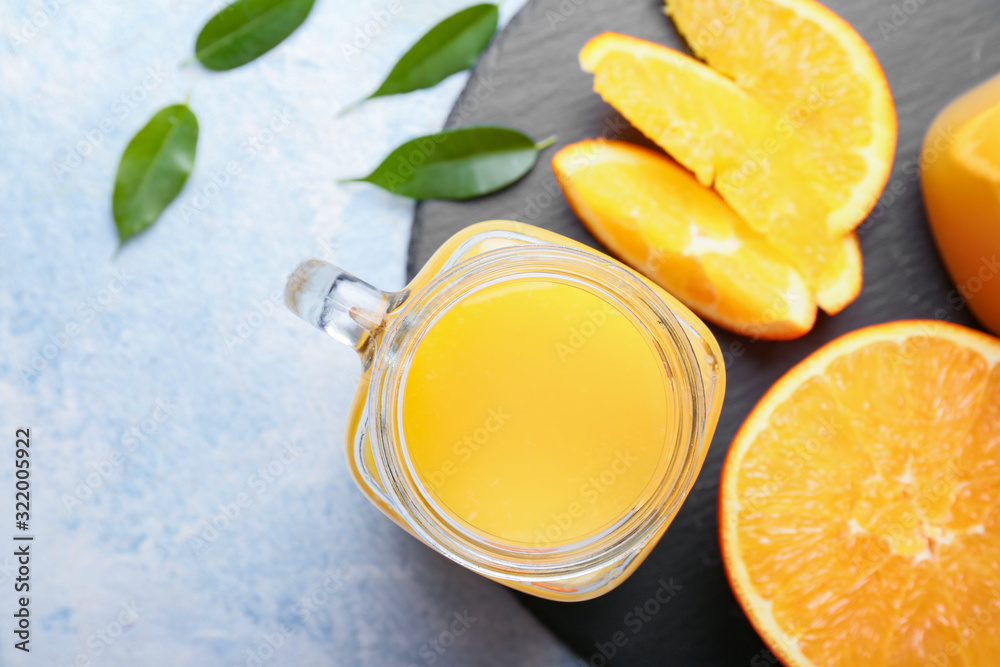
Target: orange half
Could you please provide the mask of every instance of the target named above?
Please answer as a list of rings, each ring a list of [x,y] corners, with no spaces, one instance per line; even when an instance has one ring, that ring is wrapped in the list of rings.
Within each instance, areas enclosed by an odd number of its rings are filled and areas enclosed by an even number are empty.
[[[839,338],[807,358],[778,381],[752,411],[735,438],[727,456],[720,487],[720,533],[723,558],[733,590],[756,629],[783,663],[790,666],[851,665],[994,665],[1000,653],[1000,339],[940,321],[907,321],[869,327]]]

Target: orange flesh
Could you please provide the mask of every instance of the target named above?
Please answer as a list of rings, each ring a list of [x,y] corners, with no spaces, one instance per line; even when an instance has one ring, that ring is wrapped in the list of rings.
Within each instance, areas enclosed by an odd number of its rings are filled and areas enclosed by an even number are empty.
[[[605,33],[591,39],[580,54],[581,66],[594,74],[594,89],[627,119],[694,174],[704,186],[714,186],[717,192],[753,230],[763,235],[806,280],[823,310],[835,314],[856,298],[861,289],[861,260],[855,235],[834,235],[827,227],[831,209],[808,176],[813,155],[807,139],[793,128],[786,129],[778,113],[725,77],[692,58],[661,45],[615,33]]]
[[[935,322],[906,322],[869,328],[840,338],[789,372],[756,407],[733,443],[724,471],[720,503],[724,560],[738,598],[769,645],[787,664],[992,665],[1000,650],[1000,364],[1000,341],[958,326]]]
[[[777,113],[779,128],[803,135],[806,154],[800,164],[800,179],[808,181],[829,208],[828,227],[833,234],[844,234],[858,225],[874,205],[891,171],[897,128],[894,105],[882,68],[862,37],[848,23],[815,0],[770,0],[752,3],[748,0],[667,0],[667,11],[695,54]]]
[[[699,314],[731,330],[754,337],[774,339],[794,338],[810,331],[816,316],[816,303],[800,275],[768,242],[749,228],[714,192],[700,185],[692,175],[661,154],[628,143],[591,140],[569,145],[553,156],[553,170],[568,201],[593,234],[618,257],[658,283]]]
[[[959,294],[968,301],[970,308],[985,326],[995,333],[1000,333],[1000,75],[959,98],[945,109],[929,129],[924,144],[921,161],[923,192],[930,223],[936,242]]]

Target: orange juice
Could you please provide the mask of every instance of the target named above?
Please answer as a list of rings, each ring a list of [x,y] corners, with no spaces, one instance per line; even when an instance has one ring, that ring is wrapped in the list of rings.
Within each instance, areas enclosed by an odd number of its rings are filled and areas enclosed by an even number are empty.
[[[605,528],[629,510],[661,469],[667,435],[669,378],[656,352],[624,314],[593,293],[567,284],[524,279],[488,286],[461,301],[439,319],[420,344],[405,381],[402,415],[406,443],[422,479],[450,512],[477,530],[506,540],[537,545],[574,541]]]
[[[637,568],[668,527],[698,475],[718,419],[726,381],[721,352],[708,328],[678,301],[627,267],[570,239],[517,222],[497,221],[470,226],[449,239],[402,292],[385,293],[320,260],[305,261],[289,279],[285,302],[301,317],[359,352],[363,369],[348,428],[347,455],[350,470],[360,489],[383,513],[420,540],[456,562],[508,586],[545,598],[572,601],[595,597],[617,586]]]
[[[958,295],[965,299],[973,313],[993,333],[1000,334],[1000,76],[996,76],[955,100],[940,113],[928,131],[922,154],[922,180],[924,197],[931,228],[945,264],[956,286],[957,293],[951,301],[959,302]]]

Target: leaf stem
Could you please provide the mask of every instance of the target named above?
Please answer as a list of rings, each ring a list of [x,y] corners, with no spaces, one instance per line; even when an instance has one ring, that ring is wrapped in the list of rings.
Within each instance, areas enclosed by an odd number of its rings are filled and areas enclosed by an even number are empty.
[[[364,97],[347,105],[338,112],[335,117],[340,118],[348,113],[358,107],[371,97]]]
[[[196,58],[196,54],[193,54],[179,62],[178,67],[185,67],[193,62]]]
[[[551,135],[551,136],[536,143],[534,147],[536,151],[540,151],[554,144],[557,139],[557,135]]]

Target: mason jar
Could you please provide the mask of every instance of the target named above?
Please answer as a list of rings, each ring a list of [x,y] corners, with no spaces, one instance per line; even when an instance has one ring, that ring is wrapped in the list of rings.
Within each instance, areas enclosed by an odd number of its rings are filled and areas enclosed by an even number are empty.
[[[285,302],[294,313],[358,352],[363,369],[347,428],[347,464],[360,490],[387,516],[418,539],[460,565],[510,587],[544,598],[568,601],[591,599],[613,589],[636,569],[664,533],[696,480],[715,430],[724,394],[725,373],[718,344],[705,325],[680,302],[634,271],[602,253],[551,232],[516,222],[494,221],[472,225],[449,239],[403,291],[386,293],[321,260],[306,260],[288,279]]]

